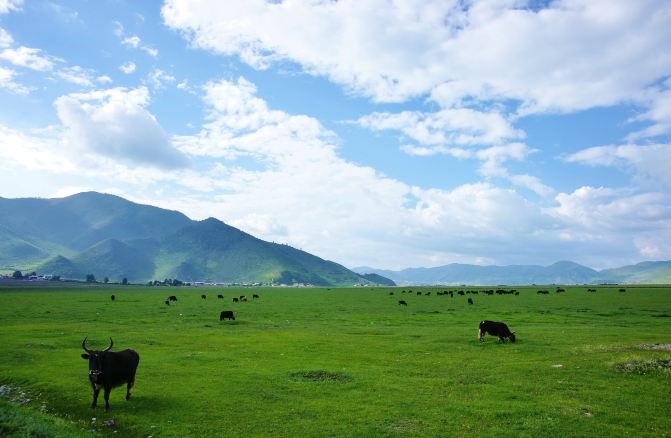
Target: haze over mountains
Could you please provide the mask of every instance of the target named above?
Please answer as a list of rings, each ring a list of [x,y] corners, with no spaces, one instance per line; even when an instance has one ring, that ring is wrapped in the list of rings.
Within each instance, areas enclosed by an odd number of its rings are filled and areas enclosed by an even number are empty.
[[[527,265],[493,266],[486,266],[462,264],[452,264],[429,268],[409,268],[398,271],[361,267],[353,268],[353,271],[361,273],[375,273],[392,280],[399,285],[430,285],[434,284],[455,285],[463,284],[476,285],[515,285],[538,284],[588,284],[611,283],[645,283],[649,284],[666,283],[671,283],[671,261],[656,261],[644,262],[629,266],[598,271],[570,261],[560,261],[549,266]]]
[[[64,278],[82,279],[91,272],[98,280],[108,276],[111,281],[119,281],[124,277],[133,282],[142,282],[154,279],[175,278],[184,281],[210,281],[236,283],[272,282],[278,284],[306,283],[322,285],[376,284],[375,280],[368,280],[339,264],[325,260],[290,246],[263,241],[213,218],[195,222],[179,212],[134,203],[116,196],[89,192],[58,199],[0,199],[0,270],[35,270],[41,274],[59,275]]]

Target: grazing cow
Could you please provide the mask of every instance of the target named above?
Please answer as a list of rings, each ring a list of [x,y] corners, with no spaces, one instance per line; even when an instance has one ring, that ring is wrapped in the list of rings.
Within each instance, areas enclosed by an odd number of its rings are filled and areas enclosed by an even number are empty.
[[[550,293],[546,290],[539,290],[538,289],[537,294],[548,294]]]
[[[131,395],[131,388],[134,386],[136,370],[139,363],[139,354],[133,350],[129,349],[118,352],[110,352],[114,342],[110,339],[110,345],[104,350],[89,350],[86,345],[87,337],[82,341],[82,348],[87,352],[80,357],[89,361],[89,379],[92,385],[93,393],[93,401],[91,407],[96,408],[100,388],[104,388],[105,411],[109,411],[109,396],[112,388],[126,384],[127,388],[126,400],[129,400]]]
[[[389,292],[389,295],[394,295],[394,292]]]
[[[256,299],[261,297],[257,294],[253,294],[253,299]]]
[[[517,296],[519,295],[519,292],[517,291],[515,291],[514,295]]]
[[[222,311],[220,315],[220,321],[222,321],[225,319],[232,320],[230,319],[235,320],[235,317],[233,311],[227,310],[229,311]]]
[[[431,294],[431,292],[427,292],[426,291],[425,296],[430,296]]]
[[[223,299],[225,297],[221,294],[218,294],[217,298],[219,299]]]
[[[243,295],[239,297],[240,301],[241,302],[245,301],[245,302],[247,301],[247,297]]]
[[[238,302],[239,300],[239,299],[235,297],[231,300],[234,302]]]
[[[465,295],[464,291],[458,291],[458,295],[464,296]]]
[[[202,296],[201,294],[201,299],[206,299],[206,295],[204,293]]]
[[[167,301],[166,299],[165,304],[169,306],[170,305],[170,301],[168,299]]]
[[[419,296],[423,294],[422,293],[421,291],[417,291],[419,292],[415,292],[417,293],[415,294]]]
[[[557,288],[556,293],[561,293],[565,292],[565,289],[561,288]]]
[[[401,305],[407,306],[407,302],[404,300],[400,300],[399,299],[398,304]]]
[[[592,288],[586,290],[589,292],[596,292],[596,289],[590,289]]]
[[[622,288],[621,289],[620,287],[619,292],[626,292],[626,289]]]
[[[111,295],[111,301],[115,301],[115,297],[116,299],[115,295]]]
[[[471,304],[472,306],[473,302],[472,298],[468,298],[468,304]]]
[[[499,342],[505,342],[506,337],[513,343],[516,341],[515,332],[511,332],[506,324],[502,322],[497,322],[485,320],[479,323],[478,335],[479,341],[483,342],[484,335],[487,334],[499,337]]]
[[[167,299],[169,299],[169,301],[177,301],[177,297],[175,296],[171,296]]]

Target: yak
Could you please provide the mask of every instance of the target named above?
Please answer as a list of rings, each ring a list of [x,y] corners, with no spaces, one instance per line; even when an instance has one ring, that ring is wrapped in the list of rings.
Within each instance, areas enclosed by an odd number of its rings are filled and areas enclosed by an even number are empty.
[[[468,304],[472,304],[470,305],[474,304],[472,298],[468,298]]]
[[[499,337],[499,342],[504,342],[507,337],[512,343],[516,342],[515,332],[511,332],[506,324],[502,322],[498,322],[486,320],[484,320],[479,323],[478,335],[479,341],[483,342],[484,335],[487,334]]]
[[[401,305],[407,306],[407,302],[404,300],[400,300],[399,299],[398,304]]]
[[[222,321],[225,319],[232,320],[230,319],[235,320],[235,317],[233,311],[227,310],[229,311],[222,311],[220,314],[220,319],[218,320]]]
[[[105,350],[91,350],[86,347],[87,337],[85,337],[82,343],[82,348],[87,352],[81,355],[82,358],[89,361],[89,379],[91,383],[93,391],[93,400],[91,408],[97,407],[97,401],[100,389],[104,388],[105,412],[109,411],[109,396],[112,388],[126,384],[127,386],[126,400],[130,399],[132,386],[134,386],[137,367],[140,359],[138,353],[131,349],[115,352],[110,351],[113,345],[113,341],[110,336],[110,344]]]

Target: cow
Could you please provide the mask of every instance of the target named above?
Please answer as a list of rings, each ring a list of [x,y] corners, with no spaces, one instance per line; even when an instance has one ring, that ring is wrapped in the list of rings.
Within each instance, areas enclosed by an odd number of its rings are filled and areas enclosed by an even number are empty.
[[[165,304],[169,306],[170,305],[170,301],[168,299],[167,301],[166,299]]]
[[[511,332],[506,324],[502,322],[498,322],[486,320],[479,322],[478,336],[478,340],[482,342],[485,334],[499,337],[499,342],[505,342],[506,337],[511,342],[515,343],[516,341],[515,332]]]
[[[427,292],[423,295],[428,296],[432,295],[431,294],[431,292]]]
[[[473,303],[473,302],[472,298],[468,298],[468,304],[472,305]]]
[[[537,294],[544,294],[546,295],[550,293],[546,290],[539,290],[538,289]]]
[[[173,295],[174,296],[169,296],[169,301],[177,301],[177,297]]]
[[[596,292],[596,289],[592,289],[590,288],[586,290],[589,292]]]
[[[116,299],[115,295],[111,295],[111,301],[115,301],[115,297]]]
[[[417,295],[419,296],[423,294],[422,293],[421,291],[417,291],[416,294]]]
[[[225,297],[221,294],[218,294],[217,298],[219,299],[223,299]]]
[[[87,352],[80,356],[89,362],[89,379],[91,383],[93,391],[93,400],[91,408],[97,407],[97,401],[100,389],[104,389],[105,411],[109,411],[109,396],[112,388],[126,384],[127,386],[126,400],[129,400],[131,395],[131,388],[134,386],[137,367],[140,359],[138,353],[131,349],[115,352],[110,351],[113,345],[113,341],[110,337],[110,346],[103,350],[89,350],[86,345],[87,337],[85,337],[82,343],[82,348]]]
[[[404,300],[400,300],[399,299],[398,304],[401,305],[407,306],[407,302]]]
[[[514,295],[517,296],[519,296],[519,291],[515,291]]]
[[[257,299],[261,297],[257,294],[253,294],[253,299]]]
[[[241,302],[245,301],[245,302],[247,301],[247,297],[243,295],[239,297],[240,301]]]
[[[233,298],[232,299],[232,300],[234,303],[239,301],[239,299],[235,297]]]
[[[394,295],[394,292],[389,292],[389,295]]]
[[[202,294],[201,297],[201,299],[206,299],[206,295],[204,294]]]
[[[557,288],[556,291],[556,293],[561,293],[565,292],[565,289],[561,288]]]
[[[458,291],[458,293],[457,291],[458,295],[464,296],[465,295],[464,291]]]
[[[621,289],[620,287],[619,292],[626,292],[626,289],[622,288]]]
[[[233,311],[227,310],[228,311],[223,311],[221,312],[219,320],[222,321],[225,319],[232,320],[230,319],[235,320],[235,317]]]

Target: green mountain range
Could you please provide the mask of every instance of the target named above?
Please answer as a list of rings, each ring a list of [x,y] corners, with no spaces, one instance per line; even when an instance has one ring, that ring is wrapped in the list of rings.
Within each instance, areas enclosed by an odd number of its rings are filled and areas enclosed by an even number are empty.
[[[661,261],[645,262],[623,267],[598,271],[570,261],[560,261],[549,266],[527,265],[488,266],[461,264],[456,263],[430,268],[409,268],[398,271],[377,269],[368,267],[358,267],[353,270],[362,274],[376,273],[401,285],[477,285],[586,284],[616,283],[627,284],[671,284],[671,261]]]
[[[325,260],[290,246],[263,241],[213,218],[195,222],[179,212],[134,203],[116,196],[91,192],[87,192],[59,199],[0,199],[0,269],[7,272],[16,269],[47,275],[59,275],[63,278],[82,279],[88,274],[94,274],[98,280],[107,277],[113,282],[126,278],[132,282],[144,282],[155,279],[177,279],[188,282],[265,283],[287,284],[302,283],[323,285],[380,284],[388,279],[366,278],[336,263]]]

